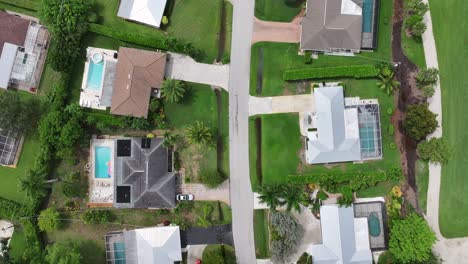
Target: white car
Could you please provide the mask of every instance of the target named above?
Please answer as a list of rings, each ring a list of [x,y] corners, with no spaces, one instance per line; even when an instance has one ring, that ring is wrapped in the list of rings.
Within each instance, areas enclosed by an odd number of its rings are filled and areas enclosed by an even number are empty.
[[[180,194],[176,196],[176,200],[179,201],[192,201],[194,200],[194,196],[191,194]]]

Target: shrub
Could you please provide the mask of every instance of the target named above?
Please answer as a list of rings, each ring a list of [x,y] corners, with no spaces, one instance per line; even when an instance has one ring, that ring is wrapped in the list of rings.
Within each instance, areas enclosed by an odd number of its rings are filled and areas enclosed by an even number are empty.
[[[271,222],[272,228],[276,234],[276,239],[272,239],[271,246],[271,255],[273,262],[284,263],[284,262],[291,263],[288,262],[291,255],[295,252],[298,245],[303,236],[302,228],[290,214],[284,212],[272,211],[271,216]]]
[[[320,190],[317,194],[316,198],[317,196],[317,200],[318,199],[322,201],[326,200],[326,198],[327,200],[329,196],[324,191]]]
[[[350,187],[348,186],[344,186],[341,188],[341,192],[342,196],[339,197],[337,201],[340,206],[343,207],[348,207],[352,205],[354,199],[353,197],[353,193]]]
[[[103,224],[108,223],[112,221],[114,217],[111,211],[107,210],[103,210],[91,209],[84,212],[81,217],[85,224]]]
[[[78,201],[74,200],[69,200],[65,202],[64,207],[65,211],[69,212],[76,211],[80,209],[80,205]]]
[[[89,12],[87,20],[87,22],[92,23],[96,23],[99,17],[98,17],[97,13],[90,11],[92,12]]]
[[[340,77],[363,78],[377,77],[380,71],[373,65],[354,65],[352,66],[329,67],[321,68],[309,68],[293,70],[288,70],[283,73],[283,80],[288,81],[312,79],[335,78]]]
[[[230,62],[230,55],[228,54],[224,54],[222,57],[222,61],[221,59],[222,64],[229,64]]]
[[[63,241],[57,242],[51,245],[47,246],[47,254],[45,258],[47,264],[65,263],[70,264],[79,264],[83,263],[83,258],[81,254],[81,242],[73,240],[67,240]]]
[[[417,150],[421,159],[427,161],[434,163],[447,164],[449,159],[450,153],[449,147],[446,141],[442,138],[431,138],[430,140],[419,143],[417,147]]]
[[[389,135],[393,136],[395,131],[394,132],[394,128],[393,124],[389,124],[388,129],[388,131]]]
[[[417,86],[425,97],[431,97],[435,94],[435,90],[434,86],[437,84],[439,71],[435,68],[427,68],[429,69],[424,69],[419,72],[416,77],[416,80]]]
[[[163,16],[162,19],[161,23],[164,25],[167,25],[169,22],[169,20],[167,16]]]
[[[388,115],[392,115],[393,113],[393,109],[394,108],[390,107],[389,108],[388,107],[386,111]]]
[[[389,148],[392,150],[395,150],[397,147],[395,143],[394,142],[390,142],[389,144]]]
[[[287,180],[291,183],[298,184],[302,184],[317,183],[324,189],[328,191],[333,192],[323,186],[329,187],[336,187],[337,184],[354,182],[352,183],[356,186],[370,186],[378,182],[386,181],[387,177],[385,173],[376,171],[369,172],[340,172],[318,173],[314,174],[294,175],[289,175]],[[353,188],[354,191],[357,191],[358,189]]]
[[[305,50],[304,57],[304,63],[307,64],[311,64],[312,62],[312,60],[311,51],[307,50],[306,52]]]
[[[429,86],[425,86],[421,88],[419,88],[421,91],[423,96],[427,97],[428,98],[432,97],[435,94],[435,90],[434,86],[428,85]]]
[[[216,169],[206,170],[205,168],[200,174],[200,181],[205,185],[210,188],[215,188],[224,182],[227,178],[223,173]]]
[[[401,179],[403,175],[402,170],[401,168],[391,168],[386,171],[387,178],[393,181],[397,181],[401,180]]]
[[[428,104],[420,104],[418,105],[413,105],[409,106],[404,120],[403,125],[409,137],[417,141],[424,139],[426,136],[435,131],[438,126],[436,118],[437,115],[428,109]]]
[[[41,212],[38,219],[38,226],[41,231],[49,232],[54,231],[60,228],[61,223],[60,220],[60,214],[55,208],[49,207]]]
[[[312,261],[312,256],[310,255],[306,252],[304,252],[299,259],[296,264],[310,264],[314,263]]]

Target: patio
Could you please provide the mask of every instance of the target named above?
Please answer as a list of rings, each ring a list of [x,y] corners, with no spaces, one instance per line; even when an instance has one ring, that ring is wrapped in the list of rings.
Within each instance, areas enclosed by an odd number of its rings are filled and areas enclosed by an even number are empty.
[[[385,207],[383,202],[365,202],[361,203],[354,203],[354,214],[356,218],[367,218],[368,222],[369,229],[369,233],[370,247],[372,251],[379,250],[383,250],[387,249],[388,245],[388,231],[386,225],[386,212]]]

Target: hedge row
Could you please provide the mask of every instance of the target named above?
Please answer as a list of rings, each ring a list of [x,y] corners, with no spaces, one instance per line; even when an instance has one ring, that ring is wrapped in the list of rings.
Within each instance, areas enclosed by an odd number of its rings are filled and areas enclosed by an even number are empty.
[[[0,3],[5,3],[5,4],[14,6],[19,8],[24,9],[31,11],[38,11],[40,6],[40,1],[32,0],[34,1],[24,0],[0,0]],[[17,10],[13,10],[11,11],[15,11]]]
[[[373,65],[356,65],[352,66],[329,67],[321,68],[308,68],[304,69],[288,70],[283,73],[283,78],[285,81],[289,81],[309,79],[335,78],[340,77],[363,78],[375,77],[379,74],[380,70]]]
[[[17,218],[23,216],[29,215],[30,211],[26,206],[11,200],[10,200],[0,197],[0,218],[6,219],[10,219]]]
[[[348,172],[342,173],[338,172],[322,173],[311,174],[297,175],[288,175],[288,182],[295,184],[316,184],[325,180],[330,180],[336,183],[342,183],[360,180],[368,182],[379,182],[387,180],[387,173],[383,172],[376,172]]]
[[[202,55],[200,50],[195,49],[191,43],[178,39],[172,37],[168,37],[156,34],[152,35],[144,35],[127,32],[121,30],[98,24],[90,23],[88,31],[109,37],[115,39],[122,41],[136,44],[157,49],[168,51],[172,51],[189,55],[196,59],[200,59]]]

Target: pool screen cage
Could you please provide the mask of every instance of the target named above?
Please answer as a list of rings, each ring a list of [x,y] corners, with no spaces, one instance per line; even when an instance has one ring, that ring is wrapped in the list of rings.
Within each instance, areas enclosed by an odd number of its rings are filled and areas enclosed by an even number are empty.
[[[20,141],[19,139],[20,139],[19,135],[16,133],[0,129],[0,165],[7,166],[14,166],[19,145]]]
[[[380,117],[379,104],[364,104],[358,106],[358,115],[360,135],[361,154],[361,158],[364,160],[379,159],[383,157]]]
[[[362,31],[361,50],[374,50],[377,46],[377,37],[379,14],[379,10],[380,0],[360,0],[360,4],[362,8]]]

